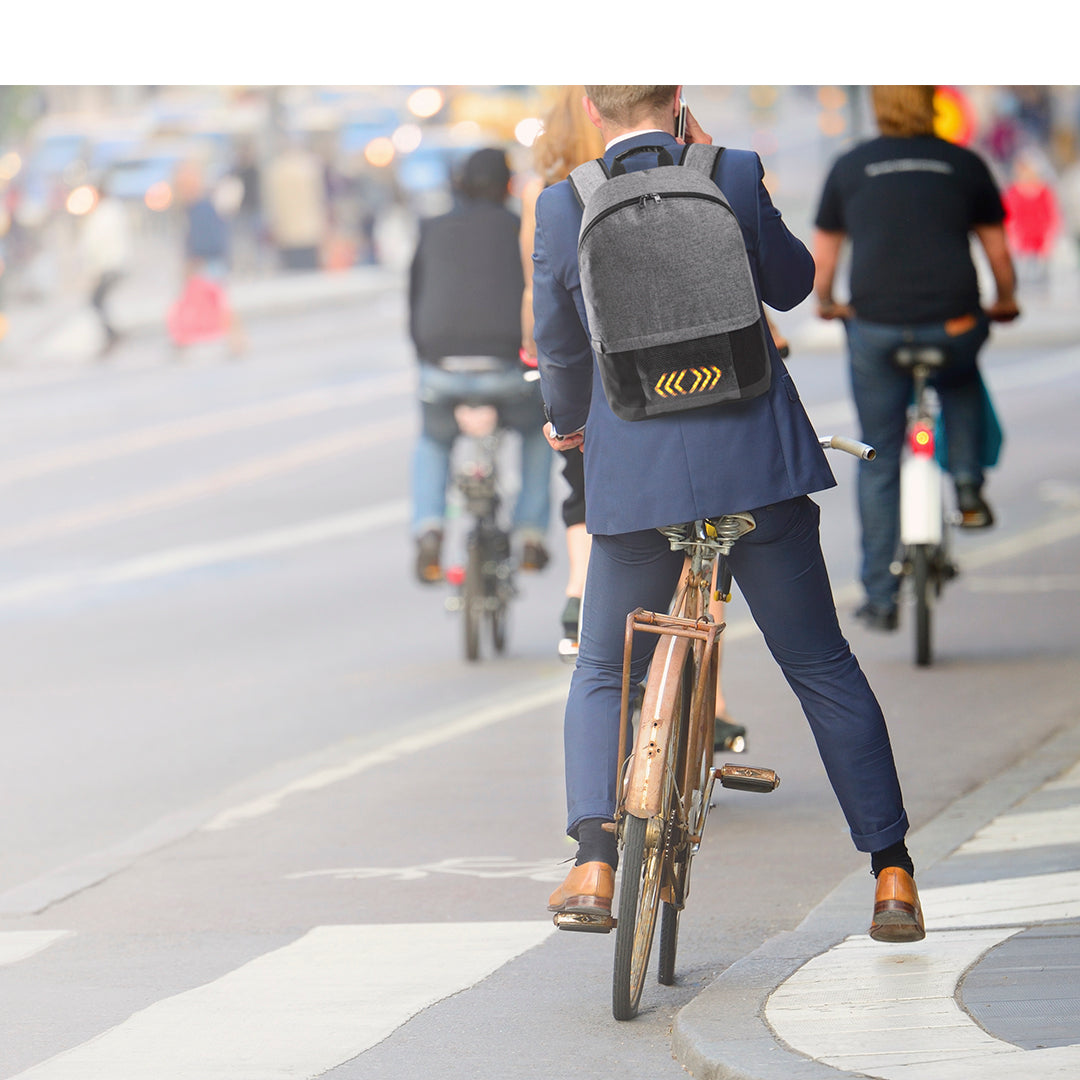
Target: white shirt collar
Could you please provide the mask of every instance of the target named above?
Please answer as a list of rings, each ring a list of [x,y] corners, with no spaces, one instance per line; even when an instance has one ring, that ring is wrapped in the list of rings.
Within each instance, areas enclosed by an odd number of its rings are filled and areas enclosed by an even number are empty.
[[[606,144],[605,151],[619,143],[628,139],[647,134],[670,134],[658,129],[644,129],[625,133],[616,137]]]

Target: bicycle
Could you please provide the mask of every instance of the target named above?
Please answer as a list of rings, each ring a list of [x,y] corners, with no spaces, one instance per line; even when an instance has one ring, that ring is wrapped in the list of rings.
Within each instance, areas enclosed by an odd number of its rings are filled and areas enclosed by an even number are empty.
[[[492,405],[462,403],[454,408],[455,419],[468,445],[461,457],[453,481],[463,500],[463,509],[472,519],[465,539],[465,565],[448,567],[444,579],[458,591],[444,602],[448,610],[462,612],[464,652],[467,661],[474,662],[480,658],[482,629],[486,624],[494,652],[501,655],[506,648],[510,602],[517,595],[509,531],[502,522],[500,511],[502,502],[497,473],[499,438],[497,409]]]
[[[912,375],[913,389],[900,472],[900,528],[901,558],[891,567],[895,576],[910,579],[915,611],[914,657],[917,666],[928,666],[933,660],[932,627],[934,608],[946,583],[958,575],[958,568],[952,559],[950,526],[955,524],[955,515],[948,512],[945,491],[946,474],[936,458],[935,437],[940,409],[937,394],[929,383],[930,377],[948,362],[948,353],[942,347],[903,345],[891,351],[892,362]]]
[[[626,619],[617,782],[618,804],[613,821],[604,826],[617,834],[622,852],[617,917],[603,913],[557,913],[553,918],[558,928],[616,934],[612,990],[613,1016],[626,1021],[637,1015],[659,914],[660,932],[657,979],[664,986],[674,982],[680,916],[688,900],[692,859],[699,851],[716,781],[728,789],[767,793],[779,787],[780,777],[770,768],[729,764],[713,765],[713,725],[719,637],[725,624],[717,624],[707,612],[715,565],[719,559],[718,590],[726,603],[730,600],[731,573],[725,559],[738,539],[757,526],[751,513],[739,513],[660,529],[674,550],[685,552],[689,563],[669,614],[636,609]],[[630,664],[635,633],[651,633],[659,636],[649,669],[630,753],[632,707]],[[843,437],[821,436],[819,444],[872,460],[874,448]]]

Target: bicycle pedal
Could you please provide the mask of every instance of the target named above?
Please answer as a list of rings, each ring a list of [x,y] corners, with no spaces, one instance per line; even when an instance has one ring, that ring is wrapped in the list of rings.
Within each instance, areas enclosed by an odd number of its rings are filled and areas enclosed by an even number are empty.
[[[713,771],[715,778],[719,780],[722,787],[732,789],[766,793],[776,790],[780,783],[780,777],[771,769],[729,764],[725,764]]]
[[[561,930],[578,932],[599,933],[610,933],[617,925],[617,919],[609,914],[557,913],[553,917],[554,925]]]

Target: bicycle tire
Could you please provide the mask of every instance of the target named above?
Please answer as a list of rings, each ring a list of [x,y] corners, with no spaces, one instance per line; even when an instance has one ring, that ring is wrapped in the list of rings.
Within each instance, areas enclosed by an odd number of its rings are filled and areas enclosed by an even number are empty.
[[[662,819],[644,819],[628,815],[625,820],[618,919],[616,933],[612,1004],[615,1020],[630,1020],[637,1014],[649,959],[659,903],[664,843],[663,828],[654,828]],[[650,823],[654,823],[653,838],[650,843]]]
[[[502,655],[506,649],[507,637],[508,605],[504,599],[499,599],[490,613],[490,625],[492,641],[496,653]]]
[[[669,986],[674,984],[681,907],[679,903],[662,899],[658,951],[657,981],[662,985]],[[681,678],[678,752],[675,775],[683,778],[684,790],[692,771],[687,765],[686,756],[690,751],[692,741],[690,737],[691,710],[696,671],[694,660],[696,652],[692,649],[687,655]],[[668,870],[669,878],[668,884],[677,900],[684,897],[692,853],[683,828],[669,823],[665,838],[669,850],[665,854],[664,863]]]
[[[937,590],[936,575],[932,572],[930,546],[925,544],[918,544],[913,546],[912,557],[912,575],[915,603],[915,661],[918,666],[929,666],[932,662],[932,626],[933,598]]]
[[[465,579],[463,586],[462,599],[465,659],[472,663],[478,660],[480,655],[480,633],[484,607],[483,570],[483,554],[479,541],[475,538],[469,538]]]

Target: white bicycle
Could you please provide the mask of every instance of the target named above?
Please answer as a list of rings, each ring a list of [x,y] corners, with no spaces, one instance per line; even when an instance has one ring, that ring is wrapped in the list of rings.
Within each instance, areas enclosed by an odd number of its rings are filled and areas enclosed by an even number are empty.
[[[915,663],[920,666],[928,666],[933,659],[932,626],[934,609],[945,584],[959,573],[951,554],[950,526],[956,523],[956,515],[948,510],[946,499],[946,473],[937,460],[935,452],[935,435],[940,406],[936,391],[929,384],[930,376],[948,362],[946,350],[936,346],[902,345],[891,353],[893,363],[912,374],[913,398],[909,408],[907,430],[900,471],[900,526],[901,558],[891,566],[894,574],[910,579],[915,611]]]

